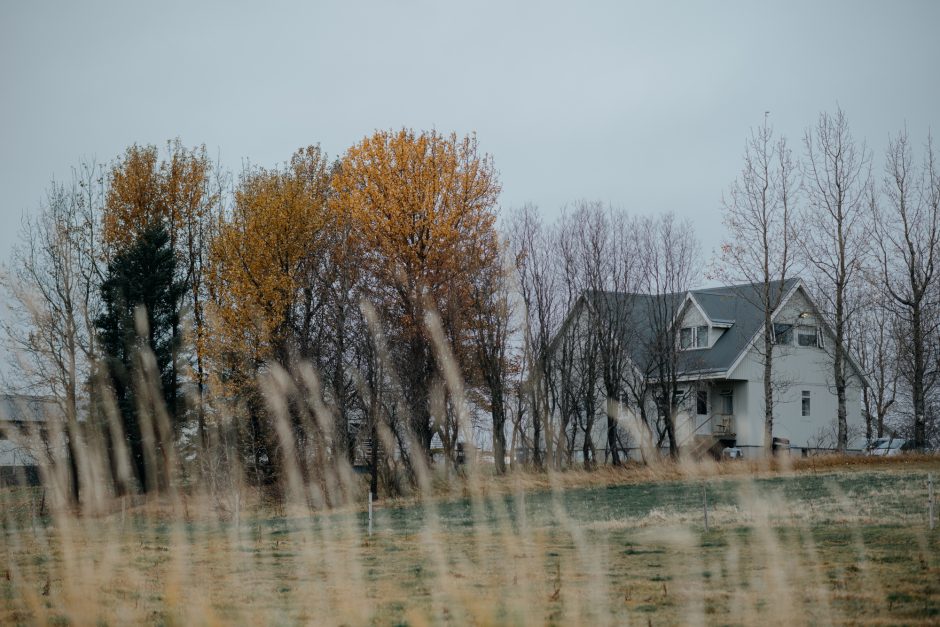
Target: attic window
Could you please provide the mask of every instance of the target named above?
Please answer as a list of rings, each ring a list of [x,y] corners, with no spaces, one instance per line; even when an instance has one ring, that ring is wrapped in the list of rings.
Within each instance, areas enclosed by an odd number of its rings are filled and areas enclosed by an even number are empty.
[[[801,327],[797,333],[797,342],[800,347],[820,347],[819,337],[819,333],[816,327]]]
[[[683,350],[698,348],[706,348],[708,344],[708,331],[709,327],[706,324],[705,326],[683,327],[680,331],[680,348]]]
[[[774,343],[778,345],[788,345],[792,344],[793,334],[793,325],[788,324],[774,323]]]

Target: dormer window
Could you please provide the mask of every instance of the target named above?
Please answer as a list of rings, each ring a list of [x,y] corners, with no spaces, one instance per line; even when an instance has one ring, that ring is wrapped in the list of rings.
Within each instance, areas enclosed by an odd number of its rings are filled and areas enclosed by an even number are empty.
[[[702,326],[684,327],[680,329],[680,349],[687,350],[698,348],[706,348],[708,345],[708,332],[709,328],[706,324]]]

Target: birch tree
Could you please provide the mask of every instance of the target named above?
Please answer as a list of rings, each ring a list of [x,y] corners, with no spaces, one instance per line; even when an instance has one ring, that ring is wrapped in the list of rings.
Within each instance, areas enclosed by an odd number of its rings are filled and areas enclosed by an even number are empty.
[[[938,292],[937,265],[940,253],[940,179],[931,136],[926,140],[922,165],[918,168],[915,164],[908,134],[905,129],[890,141],[886,156],[883,206],[873,202],[877,246],[882,276],[892,310],[898,318],[901,328],[900,341],[901,371],[910,389],[913,412],[913,438],[915,447],[922,448],[927,444],[927,399],[937,380],[937,343],[940,324],[940,302]]]
[[[860,365],[863,369],[870,385],[864,386],[862,392],[863,409],[866,415],[866,439],[870,442],[875,438],[884,437],[887,416],[895,404],[897,396],[898,370],[898,342],[900,337],[898,320],[891,311],[884,288],[877,283],[868,287],[875,292],[876,296],[867,300],[866,305],[860,310],[853,323],[859,338],[857,345]]]
[[[816,293],[825,316],[831,324],[835,337],[831,350],[833,361],[833,382],[837,399],[837,447],[840,452],[845,452],[848,437],[846,401],[847,376],[846,333],[858,308],[852,305],[862,301],[849,299],[849,292],[860,279],[871,238],[871,221],[867,206],[867,192],[871,180],[870,156],[864,143],[858,144],[853,138],[844,112],[838,108],[834,114],[821,113],[814,128],[806,130],[804,136],[805,157],[802,166],[806,203],[800,214],[804,229],[800,238],[801,250],[813,271],[817,286]]]
[[[774,413],[774,390],[773,365],[775,340],[773,315],[785,296],[783,289],[786,280],[792,276],[796,265],[795,244],[797,235],[795,225],[796,167],[785,138],[776,139],[765,115],[764,125],[752,130],[746,144],[742,171],[723,198],[725,225],[730,238],[722,245],[718,276],[729,282],[742,280],[756,286],[752,301],[761,311],[763,322],[758,347],[763,363],[764,411],[764,447],[768,455],[772,452]]]

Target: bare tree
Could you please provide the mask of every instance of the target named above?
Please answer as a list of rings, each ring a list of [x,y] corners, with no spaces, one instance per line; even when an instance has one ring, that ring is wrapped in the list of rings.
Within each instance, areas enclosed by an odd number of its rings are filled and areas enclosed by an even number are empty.
[[[833,381],[838,403],[836,444],[839,451],[845,452],[848,437],[846,403],[847,369],[848,361],[845,352],[847,328],[857,311],[847,293],[860,278],[864,260],[868,252],[871,233],[871,222],[867,207],[867,192],[871,177],[870,156],[864,144],[858,145],[852,136],[845,114],[840,108],[832,115],[822,112],[814,129],[807,129],[804,135],[805,157],[802,166],[807,202],[800,216],[805,229],[800,239],[801,250],[812,269],[817,287],[816,293],[824,315],[831,324],[835,337],[831,350],[833,358]]]
[[[596,226],[589,230],[595,242],[589,249],[594,263],[598,268],[590,285],[591,297],[587,299],[594,322],[593,328],[597,338],[598,359],[603,387],[607,403],[606,446],[610,462],[616,466],[621,464],[620,451],[624,448],[617,414],[623,402],[628,380],[634,378],[634,372],[628,349],[627,343],[635,340],[633,317],[634,299],[629,296],[636,292],[639,279],[635,251],[633,247],[635,222],[623,212],[610,209],[603,213],[598,206],[595,213]]]
[[[742,172],[732,184],[723,201],[725,211],[724,222],[729,234],[729,240],[721,246],[721,262],[717,275],[729,282],[742,280],[757,286],[752,299],[763,315],[762,346],[758,348],[763,360],[764,372],[764,446],[768,454],[772,452],[774,409],[773,357],[775,340],[773,315],[785,296],[783,288],[786,280],[792,276],[796,262],[794,251],[796,238],[795,217],[796,169],[785,138],[775,139],[765,116],[763,126],[752,130],[746,145]]]
[[[559,302],[553,252],[548,229],[541,220],[535,206],[527,205],[512,214],[509,225],[509,241],[515,263],[522,317],[524,362],[528,369],[525,386],[532,427],[532,461],[536,467],[541,467],[545,461],[542,456],[543,445],[548,462],[554,463],[556,452],[556,440],[550,428],[550,423],[557,399],[552,390],[553,366],[551,342],[560,324],[560,317],[564,315]]]
[[[103,175],[94,163],[83,163],[74,172],[69,186],[52,182],[45,202],[36,216],[24,218],[19,244],[14,250],[10,266],[2,275],[3,286],[10,296],[8,303],[13,317],[3,325],[7,343],[17,356],[14,386],[23,391],[55,399],[61,411],[61,424],[52,425],[51,432],[65,437],[69,470],[61,476],[68,477],[71,497],[78,501],[83,451],[79,423],[80,406],[87,400],[87,387],[96,353],[93,326],[97,304],[97,285],[101,281],[95,228],[103,196]]]
[[[876,437],[884,437],[886,416],[895,404],[897,393],[898,356],[897,349],[899,334],[897,320],[890,310],[885,297],[885,291],[881,285],[869,286],[876,290],[876,296],[867,300],[865,306],[861,307],[851,326],[858,331],[852,333],[858,337],[856,352],[869,384],[863,387],[862,398],[866,422],[866,439],[870,442]]]
[[[472,299],[474,314],[477,318],[471,325],[477,366],[492,419],[493,456],[497,473],[502,474],[506,471],[505,462],[506,447],[505,428],[511,371],[509,344],[512,327],[512,312],[508,276],[511,270],[504,264],[486,266],[474,283]]]
[[[914,165],[912,151],[906,129],[890,141],[886,157],[884,187],[885,207],[873,203],[877,243],[883,280],[892,309],[902,326],[900,350],[902,374],[910,386],[913,411],[913,437],[915,446],[922,449],[927,443],[927,398],[937,379],[937,334],[940,317],[938,298],[937,264],[940,253],[940,176],[935,159],[931,135],[927,139],[921,170]]]
[[[642,353],[647,356],[644,363],[638,365],[646,381],[641,388],[644,394],[651,393],[657,410],[657,418],[662,421],[658,429],[658,446],[667,441],[671,456],[679,457],[680,445],[676,424],[681,402],[679,380],[680,374],[678,331],[675,322],[685,292],[692,288],[699,278],[696,274],[701,251],[690,221],[680,221],[673,213],[645,218],[637,226],[637,254],[640,260],[640,289],[648,295],[642,305],[650,328],[643,342]],[[637,400],[641,412],[645,406],[647,399],[640,396]]]
[[[604,233],[603,215],[601,208],[589,203],[580,203],[572,213],[564,212],[556,225],[554,247],[558,252],[561,263],[561,275],[566,315],[565,323],[556,336],[553,351],[556,362],[557,390],[561,397],[559,407],[561,424],[560,431],[567,434],[568,465],[572,463],[572,457],[580,433],[582,461],[587,470],[595,465],[596,451],[593,435],[598,409],[598,385],[600,381],[598,337],[595,320],[586,304],[585,294],[602,280],[601,262]]]

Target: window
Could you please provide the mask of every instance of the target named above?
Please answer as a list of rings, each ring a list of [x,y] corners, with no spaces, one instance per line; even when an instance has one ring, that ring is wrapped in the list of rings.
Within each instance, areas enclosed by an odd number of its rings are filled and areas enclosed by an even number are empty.
[[[818,330],[814,327],[801,327],[797,333],[797,344],[802,347],[815,347],[819,346],[818,337]]]
[[[789,345],[792,343],[793,333],[793,325],[789,324],[774,323],[774,342],[778,345]]]
[[[726,415],[733,415],[733,394],[732,390],[723,390],[721,393],[721,399],[722,413]]]
[[[708,411],[708,395],[707,390],[698,390],[696,397],[696,413],[699,415],[707,415]]]
[[[687,327],[683,327],[680,331],[680,348],[684,350],[695,348],[707,348],[708,344],[708,332],[709,328],[706,324],[705,326]]]
[[[811,395],[810,391],[804,390],[802,393],[802,416],[806,417],[810,416],[811,406]]]
[[[697,326],[696,329],[696,339],[695,346],[699,348],[703,348],[707,347],[708,341],[708,334],[709,326]]]

